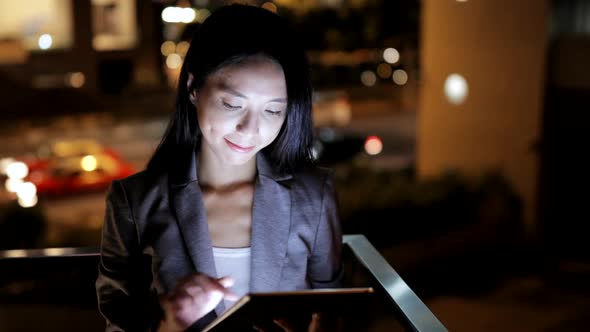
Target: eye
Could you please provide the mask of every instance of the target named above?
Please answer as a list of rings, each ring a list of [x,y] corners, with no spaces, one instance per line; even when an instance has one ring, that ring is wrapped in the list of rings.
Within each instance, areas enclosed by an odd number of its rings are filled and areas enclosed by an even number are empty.
[[[264,110],[268,113],[275,116],[278,116],[283,112],[281,111],[266,110]]]
[[[222,102],[224,107],[227,109],[232,110],[237,110],[241,109],[241,106],[237,105],[233,105],[226,102]]]

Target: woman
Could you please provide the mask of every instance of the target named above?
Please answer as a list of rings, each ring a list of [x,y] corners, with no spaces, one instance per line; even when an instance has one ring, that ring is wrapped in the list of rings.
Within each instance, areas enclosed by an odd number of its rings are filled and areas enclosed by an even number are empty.
[[[308,64],[303,51],[283,19],[263,9],[238,4],[220,8],[204,22],[193,38],[180,74],[176,110],[164,138],[144,171],[112,184],[107,197],[107,207],[103,231],[99,276],[96,284],[100,310],[107,321],[107,331],[133,331],[144,330],[179,331],[203,328],[244,293],[335,287],[339,284],[341,272],[341,236],[331,176],[325,171],[310,165],[312,134],[311,111],[311,90]]]

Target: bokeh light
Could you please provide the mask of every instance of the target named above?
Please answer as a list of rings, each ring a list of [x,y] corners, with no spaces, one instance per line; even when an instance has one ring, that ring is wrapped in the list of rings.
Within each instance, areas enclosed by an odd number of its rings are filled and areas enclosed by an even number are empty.
[[[169,23],[189,23],[194,21],[197,15],[196,11],[192,8],[174,7],[167,7],[162,11],[161,16],[162,20]]]
[[[17,179],[22,179],[26,177],[28,175],[29,171],[28,167],[25,163],[18,161],[17,161],[10,164],[6,167],[6,174],[8,178]]]
[[[372,71],[367,70],[362,72],[360,77],[362,84],[368,87],[374,86],[377,80],[377,78],[374,72]]]
[[[378,76],[384,79],[388,79],[392,74],[392,68],[389,64],[385,63],[380,63],[377,68],[377,72]]]
[[[402,69],[398,69],[396,70],[395,70],[392,76],[393,81],[398,85],[404,85],[407,83],[408,79],[408,75],[406,71]]]
[[[383,57],[385,61],[391,64],[393,64],[399,61],[400,56],[398,51],[394,48],[386,48],[383,53]]]
[[[444,92],[446,96],[448,101],[453,104],[460,104],[464,102],[467,97],[469,88],[466,79],[462,75],[454,73],[448,76],[444,84]]]
[[[81,72],[75,72],[71,73],[66,74],[66,84],[72,87],[77,88],[81,88],[85,83],[85,75]]]
[[[383,144],[380,138],[376,136],[368,136],[366,140],[364,146],[366,153],[370,155],[376,155],[382,152],[383,148]]]
[[[265,2],[261,7],[274,13],[277,13],[278,8],[277,7],[274,3],[270,2]]]
[[[176,46],[174,42],[172,41],[167,41],[163,42],[160,48],[162,55],[167,56],[175,52],[176,48]]]
[[[97,160],[95,156],[91,155],[87,155],[82,158],[80,164],[81,162],[81,168],[85,171],[90,172],[96,170],[97,166]]]
[[[168,55],[166,59],[166,64],[168,68],[172,69],[176,69],[180,67],[182,63],[182,59],[179,54],[174,53],[169,55]]]
[[[47,49],[51,48],[51,47],[53,43],[53,39],[51,35],[49,34],[44,34],[39,37],[38,44],[39,48],[43,50],[47,50]]]
[[[182,57],[184,57],[186,54],[190,46],[190,43],[185,41],[182,41],[177,44],[175,49],[177,54],[178,54]],[[168,54],[172,53],[174,52],[171,52]]]

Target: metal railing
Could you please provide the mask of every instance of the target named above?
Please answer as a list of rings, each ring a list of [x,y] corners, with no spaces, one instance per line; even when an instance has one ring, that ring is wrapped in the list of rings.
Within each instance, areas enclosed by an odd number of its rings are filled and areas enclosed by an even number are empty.
[[[367,239],[364,235],[345,235],[343,241],[351,250],[357,259],[370,273],[385,292],[387,296],[393,303],[400,312],[402,318],[406,320],[405,324],[417,332],[442,332],[447,330],[443,325],[413,291],[385,259]]]
[[[349,248],[356,260],[368,273],[395,307],[395,316],[399,319],[403,320],[404,326],[414,331],[421,332],[443,332],[447,330],[386,260],[368,240],[364,235],[344,235],[343,243]],[[10,261],[17,260],[68,257],[95,257],[99,255],[99,250],[95,247],[72,247],[70,248],[60,248],[0,250],[0,261]]]

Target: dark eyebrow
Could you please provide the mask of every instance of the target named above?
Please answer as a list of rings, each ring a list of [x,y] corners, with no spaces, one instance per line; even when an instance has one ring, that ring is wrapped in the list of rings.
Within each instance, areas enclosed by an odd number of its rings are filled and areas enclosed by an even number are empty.
[[[230,87],[224,82],[220,82],[218,86],[219,89],[225,92],[241,98],[248,99],[246,96],[241,93]],[[287,103],[287,99],[285,98],[276,98],[268,101],[268,102],[272,102]]]

